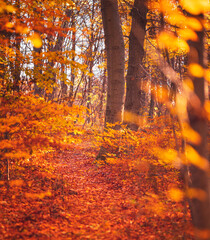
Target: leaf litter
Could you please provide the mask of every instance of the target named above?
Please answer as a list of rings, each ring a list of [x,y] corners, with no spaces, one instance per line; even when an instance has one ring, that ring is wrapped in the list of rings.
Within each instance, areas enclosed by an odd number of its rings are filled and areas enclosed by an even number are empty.
[[[148,171],[137,172],[129,170],[125,164],[110,164],[98,166],[93,164],[97,149],[88,142],[84,142],[73,146],[69,150],[50,152],[45,154],[40,158],[33,157],[28,164],[24,163],[19,166],[18,170],[14,167],[12,176],[14,180],[9,181],[1,181],[0,188],[1,191],[0,196],[0,239],[97,239],[158,239],[184,239],[194,239],[191,232],[190,215],[188,209],[182,202],[175,202],[169,199],[164,193],[169,185],[175,184],[173,178],[169,178],[174,174],[172,170],[167,170],[167,178],[164,177],[164,170],[156,169],[162,172],[163,176],[148,176]],[[154,190],[158,188],[158,192]]]

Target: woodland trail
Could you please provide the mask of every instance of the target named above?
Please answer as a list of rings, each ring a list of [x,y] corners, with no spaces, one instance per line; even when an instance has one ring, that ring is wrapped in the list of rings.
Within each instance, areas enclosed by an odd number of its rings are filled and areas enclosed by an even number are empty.
[[[181,204],[171,202],[163,199],[152,193],[151,182],[149,185],[145,174],[132,174],[122,167],[118,166],[110,165],[98,167],[92,164],[96,153],[93,146],[89,143],[83,143],[73,146],[68,150],[55,152],[49,157],[46,153],[45,160],[40,161],[39,165],[43,164],[42,168],[35,166],[23,169],[23,167],[19,169],[19,173],[14,172],[14,178],[24,178],[24,182],[17,180],[12,181],[9,188],[2,184],[1,186],[0,203],[1,210],[0,217],[0,239],[38,239],[42,240],[77,239],[81,240],[86,239],[104,239],[108,240],[141,239],[169,239],[173,240],[180,239],[185,235],[186,239],[193,239],[186,232],[189,226],[189,216],[183,217],[183,208]],[[43,171],[44,163],[48,171]]]

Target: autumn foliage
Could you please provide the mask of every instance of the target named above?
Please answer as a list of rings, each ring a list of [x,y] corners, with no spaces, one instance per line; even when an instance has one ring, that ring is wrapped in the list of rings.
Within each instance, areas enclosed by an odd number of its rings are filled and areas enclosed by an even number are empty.
[[[173,125],[170,118],[158,118],[152,123],[147,123],[141,132],[134,132],[121,125],[121,129],[117,130],[111,125],[106,128],[103,133],[96,129],[83,129],[85,109],[74,106],[69,108],[66,104],[49,102],[31,95],[10,94],[1,97],[1,179],[0,183],[2,212],[0,216],[1,224],[1,237],[8,239],[16,238],[35,239],[81,239],[85,237],[93,239],[133,239],[140,238],[147,239],[158,238],[182,239],[183,233],[191,239],[189,220],[189,214],[183,193],[176,188],[180,186],[179,173],[173,161],[169,161],[170,155],[165,149],[175,149],[174,127],[178,138],[180,140],[179,124]],[[95,158],[101,145],[105,146],[108,153],[105,161],[99,161]],[[165,153],[164,159],[160,157]],[[177,232],[181,232],[180,236]]]
[[[208,0],[196,1],[183,0],[131,1],[114,1],[118,20],[122,54],[125,60],[117,58],[120,53],[114,54],[120,63],[115,73],[121,68],[121,78],[131,69],[126,85],[115,78],[111,79],[118,83],[111,89],[110,84],[105,45],[100,1],[59,0],[35,1],[18,0],[14,1],[0,0],[0,239],[38,239],[42,240],[77,239],[108,239],[112,240],[153,239],[157,240],[168,239],[210,239],[210,221],[201,221],[210,211],[210,203],[208,194],[209,162],[208,156],[209,148],[208,122],[210,118],[210,101],[208,101],[210,76],[209,64],[203,61],[209,48],[209,4]],[[128,101],[128,107],[124,109],[124,90],[127,85],[132,86]],[[136,56],[129,55],[129,40],[135,38],[134,55],[138,52]],[[133,7],[134,2],[144,7],[144,19]],[[117,98],[115,94],[121,88],[121,103],[116,104]],[[115,104],[122,112],[112,113]],[[135,63],[137,67],[136,76],[132,75]],[[117,50],[119,46],[114,46],[110,52]],[[141,63],[133,61],[141,57]],[[110,67],[116,67],[116,60]],[[113,97],[111,104],[106,103]],[[135,33],[131,33],[132,25]],[[139,102],[135,104],[137,95]],[[124,118],[119,120],[119,115]]]
[[[1,126],[0,130],[1,142],[1,158],[3,162],[10,160],[14,161],[24,159],[29,159],[34,154],[44,151],[49,151],[53,149],[66,149],[70,143],[75,140],[74,137],[82,123],[82,116],[83,112],[82,108],[74,107],[69,107],[66,105],[47,102],[43,99],[34,97],[33,95],[9,95],[10,94],[1,98],[1,111],[0,122]],[[1,172],[4,171],[3,163],[2,165]]]
[[[65,119],[68,115],[57,104],[45,103],[39,99],[42,108],[33,112],[37,119],[37,113],[40,123],[42,114],[47,114],[44,109],[47,105],[54,113],[58,112],[56,119],[61,125],[49,136],[48,132],[47,121],[52,121],[46,117],[45,126],[42,130],[41,139],[33,135],[31,130],[31,135],[27,135],[34,152],[28,157],[19,156],[19,160],[14,157],[20,152],[16,149],[16,155],[11,155],[10,172],[10,181],[0,180],[2,213],[0,217],[1,221],[1,234],[7,239],[17,238],[34,239],[81,239],[85,238],[102,239],[182,239],[183,234],[189,239],[193,239],[189,221],[190,217],[187,206],[181,192],[176,187],[180,187],[179,172],[170,162],[166,161],[169,155],[163,160],[158,157],[157,148],[166,149],[170,141],[171,149],[175,147],[172,125],[170,119],[163,124],[164,119],[157,119],[158,123],[151,124],[140,133],[130,131],[123,126],[121,130],[114,130],[112,126],[108,127],[103,135],[98,131],[87,130],[83,132],[80,126],[75,134],[83,134],[70,137],[68,146],[61,141],[65,135],[61,128],[66,124]],[[95,160],[100,144],[105,144],[109,153],[105,162]],[[68,124],[64,129],[69,129],[69,133],[75,130],[74,118],[68,117]],[[33,103],[31,95],[19,99],[20,102],[29,99]],[[40,144],[44,137],[46,144]],[[27,144],[22,142],[26,152]],[[15,137],[10,129],[10,137]],[[73,109],[69,116],[74,116]],[[180,132],[176,126],[176,133]],[[27,133],[22,132],[22,136]]]

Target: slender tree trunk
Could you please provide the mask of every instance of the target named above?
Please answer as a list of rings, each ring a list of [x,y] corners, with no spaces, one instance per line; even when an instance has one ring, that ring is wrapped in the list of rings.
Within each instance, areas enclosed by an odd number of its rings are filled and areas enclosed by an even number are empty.
[[[4,88],[4,92],[6,90],[5,85],[8,85],[6,84],[5,83],[5,70],[6,66],[5,62],[6,62],[5,56],[5,52],[2,50],[4,49],[0,49],[0,60],[1,58],[0,65],[0,84],[1,88]],[[1,48],[1,45],[0,47]]]
[[[189,167],[190,174],[191,186],[190,187],[195,189],[200,190],[204,193],[204,199],[196,198],[190,199],[190,203],[191,207],[193,224],[198,231],[198,239],[210,239],[210,201],[209,166],[202,166],[198,167],[196,163],[196,165],[191,164]],[[208,157],[207,140],[208,126],[208,122],[203,112],[203,106],[205,101],[204,80],[204,76],[196,76],[196,74],[192,74],[188,68],[189,76],[193,82],[194,88],[194,92],[198,99],[193,98],[189,99],[188,108],[189,123],[192,129],[194,129],[201,137],[201,142],[197,144],[191,144],[192,148],[203,158],[209,161]],[[199,39],[197,42],[189,41],[190,50],[189,57],[189,66],[194,66],[191,64],[198,64],[204,68],[204,31],[202,30],[196,32]],[[202,23],[202,16],[194,16]]]
[[[63,102],[67,101],[67,92],[68,88],[67,84],[63,81],[61,81],[61,102]],[[65,66],[63,63],[61,68],[61,70],[63,74],[65,70]]]
[[[13,89],[15,92],[19,92],[20,88],[20,61],[19,57],[20,49],[20,38],[19,40],[17,34],[15,37],[15,52],[16,52],[13,73]]]
[[[104,109],[103,105],[104,107],[104,103],[106,88],[106,78],[107,80],[106,73],[106,69],[104,69],[104,72],[102,82],[103,80],[102,85],[101,94],[100,98],[99,109],[99,119],[103,119],[102,118],[104,115]]]
[[[75,59],[76,43],[76,33],[75,29],[76,27],[75,18],[74,14],[72,14],[71,23],[71,28],[73,29],[72,32],[72,59],[71,59],[74,63]],[[72,106],[75,98],[74,97],[74,90],[75,80],[75,76],[74,69],[71,69],[71,76],[69,92],[69,106]]]
[[[154,115],[154,109],[155,103],[153,94],[151,92],[151,96],[149,108],[149,119],[152,120]]]
[[[35,48],[34,46],[34,54],[35,52],[34,57],[34,95],[39,95],[37,96],[42,97],[44,94],[45,89],[44,91],[44,89],[38,86],[39,77],[42,73],[42,71],[41,60],[37,61],[38,57],[36,60],[37,55],[41,53],[41,48]]]
[[[144,95],[142,91],[142,79],[145,75],[142,67],[143,63],[144,51],[145,29],[147,20],[146,21],[147,9],[146,4],[146,0],[135,0],[134,5],[132,11],[132,21],[131,30],[129,38],[129,54],[128,69],[126,79],[126,89],[125,112],[125,122],[127,122],[126,114],[127,112],[135,114],[139,114],[139,113],[144,101]],[[136,131],[138,128],[138,124],[132,123],[132,119],[129,118],[128,126]]]
[[[20,75],[21,71],[20,66],[20,40],[21,42],[20,36],[16,31],[13,35],[14,39],[14,46],[12,43],[12,41],[10,42],[13,47],[14,47],[15,55],[15,59],[13,63],[11,63],[12,68],[13,86],[13,91],[18,92],[19,92],[20,88]],[[18,10],[20,7],[20,2],[21,1],[17,0],[15,2],[15,6]],[[20,12],[18,11],[17,11],[16,16],[19,20],[20,16]]]
[[[115,123],[119,121],[122,121],[123,115],[124,96],[125,88],[124,72],[125,56],[124,42],[123,37],[118,9],[118,4],[117,0],[101,0],[101,7],[103,24],[105,37],[105,43],[107,58],[108,85],[107,94],[107,103],[106,108],[105,123]]]
[[[0,47],[0,84],[1,92],[5,92],[3,93],[9,92],[12,90],[11,87],[12,86],[11,81],[7,76],[8,69],[8,65],[10,65],[7,60],[6,52],[5,51],[5,47],[7,47],[9,46],[9,42],[11,34],[5,31],[0,33],[0,42],[1,40]]]
[[[91,107],[91,96],[93,81],[92,76],[89,76],[88,79],[87,97],[87,122],[90,123],[91,119],[92,112]],[[90,26],[91,32],[89,42],[89,47],[88,56],[90,60],[89,63],[89,73],[92,74],[93,72],[93,64],[94,66],[93,59],[93,45],[94,39],[93,30],[94,32],[93,26],[93,22],[91,22],[91,28]],[[91,15],[91,20],[94,20],[95,13],[94,8],[94,3],[93,1]]]
[[[92,84],[92,77],[90,76],[88,77],[87,92],[87,122],[90,123],[91,119],[90,115],[91,116],[92,115],[91,110],[91,100]],[[93,66],[93,62],[91,60],[89,68],[89,73],[92,73]],[[91,47],[92,49],[92,46]],[[92,54],[92,51],[91,52]]]

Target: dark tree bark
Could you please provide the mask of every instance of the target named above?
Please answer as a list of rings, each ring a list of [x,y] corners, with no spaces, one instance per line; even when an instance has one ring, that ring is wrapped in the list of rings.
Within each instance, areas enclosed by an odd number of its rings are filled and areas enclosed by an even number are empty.
[[[107,66],[108,78],[107,85],[108,83],[107,96],[107,101],[105,119],[105,123],[115,123],[119,121],[122,121],[123,113],[124,98],[125,86],[124,74],[125,54],[124,43],[119,14],[118,11],[118,5],[117,0],[101,0],[101,7],[103,23],[105,38],[105,45],[107,57]]]
[[[125,124],[126,122],[126,112],[129,112],[133,114],[139,114],[144,101],[144,93],[142,90],[142,83],[143,83],[142,79],[145,74],[143,68],[144,47],[145,33],[145,29],[147,21],[146,18],[147,13],[146,0],[135,0],[133,8],[131,13],[132,15],[132,21],[131,30],[129,38],[129,53],[128,70],[126,78],[126,89],[125,112]],[[128,126],[136,131],[138,128],[138,124],[132,123],[132,119],[129,119]]]
[[[91,32],[89,40],[89,46],[88,53],[87,55],[90,60],[89,65],[89,73],[93,74],[93,68],[94,64],[93,59],[93,51],[94,37],[93,30],[94,32],[93,25],[93,21],[90,26]],[[89,76],[88,79],[87,97],[87,122],[90,123],[91,119],[92,112],[91,99],[91,94],[92,90],[93,82],[92,76]],[[91,20],[94,20],[95,14],[95,6],[93,1],[91,12]]]
[[[102,119],[104,115],[104,109],[103,105],[104,107],[104,102],[106,90],[107,80],[106,73],[106,69],[104,69],[104,72],[102,80],[103,81],[102,84],[101,94],[100,98],[99,111],[99,119]]]
[[[106,102],[105,123],[106,127],[107,123],[116,124],[113,128],[118,129],[119,127],[118,122],[122,122],[123,120],[124,95],[125,91],[125,80],[124,76],[125,62],[125,49],[124,42],[118,9],[118,0],[101,0],[101,6],[103,25],[105,37],[105,46],[107,58],[107,71],[108,75],[107,84],[107,98]],[[102,145],[99,153],[96,159],[106,161],[106,148]]]
[[[20,51],[20,40],[16,34],[15,36],[15,47],[14,45],[15,51],[15,60],[13,66],[13,73],[12,71],[13,77],[13,89],[15,92],[19,92],[20,88],[20,72],[21,74],[20,63],[19,55]]]
[[[202,166],[198,167],[197,165],[190,164],[189,168],[190,174],[190,179],[191,183],[189,187],[201,190],[205,193],[204,199],[195,198],[189,199],[191,208],[192,216],[192,220],[196,230],[197,230],[207,237],[199,237],[198,233],[198,239],[210,239],[210,195],[209,172],[209,166]],[[189,76],[193,83],[195,96],[193,96],[189,99],[188,106],[188,111],[189,123],[192,129],[196,131],[201,137],[201,142],[196,144],[191,144],[192,148],[197,151],[199,155],[209,161],[208,154],[207,141],[208,127],[208,121],[204,114],[203,108],[205,101],[205,83],[203,75],[199,77],[191,73],[188,68]],[[204,68],[204,51],[205,53],[204,44],[204,30],[202,29],[201,31],[197,31],[198,41],[189,41],[190,50],[189,54],[188,65],[194,64],[198,64]],[[192,16],[199,20],[202,25],[203,16]]]
[[[71,59],[74,63],[75,59],[76,42],[76,29],[75,31],[76,26],[76,22],[75,22],[76,20],[74,14],[72,14],[71,19],[71,28],[73,29],[72,34],[72,49],[71,49],[73,53],[72,54],[72,59]],[[74,101],[74,93],[75,77],[74,71],[75,70],[71,69],[70,85],[69,92],[69,106],[72,106]]]
[[[41,48],[35,48],[34,46],[34,54],[35,52],[34,57],[34,95],[39,95],[37,96],[42,97],[44,95],[44,91],[45,91],[43,88],[39,87],[37,83],[38,83],[40,75],[42,74],[41,63],[36,63],[38,62],[36,59],[37,54],[40,54],[41,52]],[[42,60],[39,61],[40,62]]]

